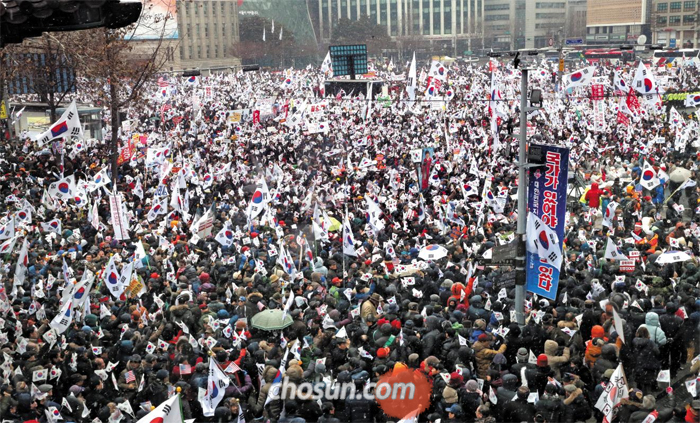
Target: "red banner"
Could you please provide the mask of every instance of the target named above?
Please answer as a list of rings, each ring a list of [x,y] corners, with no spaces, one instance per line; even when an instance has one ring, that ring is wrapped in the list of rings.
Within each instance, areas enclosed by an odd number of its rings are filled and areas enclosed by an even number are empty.
[[[629,126],[630,122],[629,117],[625,115],[622,111],[618,111],[617,118],[617,122],[623,125],[628,126]]]
[[[603,100],[604,96],[604,86],[602,85],[592,85],[591,88],[591,100],[595,101],[599,100]]]

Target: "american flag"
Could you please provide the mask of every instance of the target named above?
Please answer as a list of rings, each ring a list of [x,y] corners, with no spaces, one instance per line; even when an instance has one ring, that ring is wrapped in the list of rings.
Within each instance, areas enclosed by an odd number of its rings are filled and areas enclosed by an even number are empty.
[[[165,117],[164,119],[165,112],[171,109],[170,101],[168,101],[164,103],[161,108],[161,124],[165,121]]]
[[[167,87],[171,84],[167,81],[168,80],[163,78],[162,76],[158,78],[158,86],[161,87]]]
[[[191,374],[191,365],[187,364],[180,364],[179,366],[180,374],[182,375],[187,374]]]
[[[130,372],[125,373],[125,379],[126,383],[131,383],[136,381],[136,379],[135,375],[133,371],[128,371]]]

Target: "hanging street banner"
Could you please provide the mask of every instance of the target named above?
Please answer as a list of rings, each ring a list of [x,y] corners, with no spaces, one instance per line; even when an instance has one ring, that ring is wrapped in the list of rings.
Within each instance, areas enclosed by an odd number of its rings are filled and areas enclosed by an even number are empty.
[[[554,249],[559,257],[542,258],[536,251],[528,249],[526,257],[527,290],[538,295],[552,300],[556,299],[560,272],[560,266],[553,266],[553,262],[561,263],[562,248],[564,236],[566,209],[569,150],[561,147],[532,144],[529,150],[529,163],[542,165],[529,168],[528,208],[529,212],[535,215],[551,230],[538,232],[536,241],[528,239],[529,242],[539,242],[541,251]],[[558,243],[550,246],[552,239],[545,234],[553,231],[558,239]],[[528,226],[528,238],[532,232]]]

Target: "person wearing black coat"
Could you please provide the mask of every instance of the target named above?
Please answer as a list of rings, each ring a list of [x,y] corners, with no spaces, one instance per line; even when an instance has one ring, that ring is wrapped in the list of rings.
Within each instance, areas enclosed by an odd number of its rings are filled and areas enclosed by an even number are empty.
[[[497,421],[503,420],[503,412],[505,405],[512,401],[516,394],[520,384],[518,378],[515,374],[505,374],[502,379],[503,385],[497,388],[496,394],[498,407],[494,407]]]
[[[646,327],[640,327],[637,331],[636,336],[632,341],[637,361],[634,370],[635,380],[638,388],[645,392],[651,391],[655,384],[656,377],[661,367],[661,365],[658,359],[659,349],[656,344],[649,337],[649,333]]]
[[[517,391],[517,398],[504,406],[502,416],[502,421],[508,423],[533,422],[536,413],[535,406],[528,402],[530,391],[527,387],[521,386]]]
[[[536,412],[544,417],[545,421],[550,422],[559,422],[562,420],[564,413],[564,405],[562,400],[556,392],[556,386],[552,384],[548,384],[545,389],[545,393],[535,405]]]
[[[540,396],[543,395],[546,386],[550,378],[555,376],[554,372],[548,364],[548,360],[546,354],[539,354],[537,361],[537,369],[533,370],[529,369],[525,370],[525,376],[527,380],[527,385],[534,391],[536,390]]]
[[[674,379],[678,371],[684,362],[684,358],[687,353],[684,347],[684,341],[682,336],[683,320],[675,314],[678,309],[675,303],[669,302],[666,306],[666,313],[659,316],[659,323],[667,338],[667,343],[660,347],[661,361],[663,368],[670,368],[671,374],[671,378]]]

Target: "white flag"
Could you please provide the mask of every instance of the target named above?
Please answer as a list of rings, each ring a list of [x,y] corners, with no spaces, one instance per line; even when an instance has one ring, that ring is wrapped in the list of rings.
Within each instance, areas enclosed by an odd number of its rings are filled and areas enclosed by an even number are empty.
[[[343,225],[343,253],[350,256],[358,256],[355,248],[355,242],[350,224],[349,223],[347,217],[345,217]]]
[[[657,93],[658,89],[656,82],[651,69],[647,69],[644,63],[640,59],[639,65],[632,83],[632,88],[641,94],[650,94]]]
[[[620,252],[616,244],[608,237],[604,258],[606,259],[615,260],[628,260],[628,257]]]
[[[73,319],[73,304],[69,301],[61,308],[59,312],[50,323],[50,327],[56,330],[57,334],[61,334],[67,330],[71,323]]]
[[[562,85],[565,89],[578,87],[582,87],[590,85],[596,68],[593,66],[581,69],[569,74],[562,76]]]
[[[59,198],[63,200],[73,199],[77,189],[76,183],[74,175],[70,175],[55,182],[50,184],[47,192],[51,197],[55,198]]]
[[[177,394],[162,403],[152,411],[137,422],[138,423],[150,423],[154,422],[167,423],[182,423],[183,419],[181,411],[181,402],[180,395]]]
[[[563,258],[563,256],[558,238],[554,230],[547,225],[538,217],[534,213],[529,213],[527,225],[527,249],[532,253],[536,253],[541,259],[545,259],[550,264],[556,268],[560,268]]]
[[[88,185],[87,192],[91,193],[101,187],[105,186],[111,182],[111,180],[108,175],[106,168],[103,168],[88,181]]]
[[[651,190],[661,183],[660,182],[657,172],[645,159],[644,166],[642,170],[642,174],[640,179],[640,183],[645,189]]]
[[[616,407],[623,398],[629,398],[629,391],[622,364],[619,364],[615,371],[613,373],[605,389],[594,406],[603,413],[604,417],[603,422],[608,423],[612,421]]]
[[[209,365],[209,373],[206,392],[201,401],[200,400],[204,416],[209,417],[213,416],[216,408],[225,395],[225,389],[229,386],[230,380],[219,367],[215,360],[210,356]]]
[[[615,211],[618,206],[618,203],[614,201],[611,201],[608,205],[604,213],[602,225],[610,228],[614,227],[612,222],[615,215]]]
[[[45,223],[41,222],[41,226],[43,231],[46,232],[52,232],[57,234],[61,234],[62,230],[62,227],[60,219],[54,219],[50,221]]]
[[[118,300],[123,292],[125,287],[120,282],[120,274],[117,267],[115,263],[115,256],[112,256],[109,261],[104,271],[104,282],[107,287],[112,295]]]
[[[270,193],[266,182],[264,176],[261,176],[254,193],[249,204],[248,211],[247,215],[249,220],[255,219],[264,209],[266,205],[270,200]]]
[[[40,147],[53,139],[62,137],[67,138],[74,137],[83,138],[83,131],[79,119],[78,112],[75,100],[73,100],[69,106],[64,112],[57,122],[52,125],[50,129],[38,136],[36,140]]]
[[[10,239],[15,237],[15,219],[13,215],[6,224],[0,226],[0,240]]]

